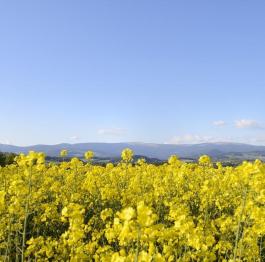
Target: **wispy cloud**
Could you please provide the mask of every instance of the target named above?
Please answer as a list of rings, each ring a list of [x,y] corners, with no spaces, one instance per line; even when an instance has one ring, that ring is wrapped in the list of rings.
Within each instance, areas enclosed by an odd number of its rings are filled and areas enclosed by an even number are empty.
[[[165,143],[166,144],[190,144],[211,143],[240,143],[258,145],[265,145],[265,135],[253,136],[247,135],[249,136],[219,136],[221,137],[213,136],[208,136],[189,134],[185,134],[187,135],[175,136]]]
[[[175,136],[167,142],[170,144],[193,144],[206,143],[217,142],[217,141],[214,137],[210,136],[203,136],[191,134],[188,134],[180,136]]]
[[[102,128],[104,129],[99,129],[98,132],[99,135],[106,136],[122,136],[126,134],[127,130],[122,128]]]
[[[218,121],[214,121],[213,124],[214,126],[221,127],[226,125],[226,122],[222,120],[216,120]]]
[[[256,128],[260,129],[264,127],[259,123],[259,122],[255,120],[246,119],[242,119],[240,120],[236,120],[235,123],[235,127],[238,128],[242,129],[245,128]]]
[[[79,140],[79,137],[76,135],[72,136],[68,138],[72,141],[76,141]]]
[[[5,138],[1,139],[0,140],[0,144],[12,145],[12,143],[9,139]]]

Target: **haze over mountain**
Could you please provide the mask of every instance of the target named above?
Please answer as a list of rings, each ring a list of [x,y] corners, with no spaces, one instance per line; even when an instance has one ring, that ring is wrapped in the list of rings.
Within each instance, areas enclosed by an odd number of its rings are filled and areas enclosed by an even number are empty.
[[[59,155],[62,149],[67,149],[70,156],[82,157],[84,153],[89,150],[93,151],[97,157],[108,158],[119,157],[121,152],[125,148],[131,148],[136,155],[140,155],[152,158],[156,158],[162,160],[166,159],[171,155],[176,154],[182,158],[195,158],[203,154],[207,154],[215,158],[224,158],[233,155],[243,155],[247,160],[246,156],[253,156],[250,158],[255,158],[260,156],[265,157],[265,146],[260,146],[236,143],[213,143],[191,144],[180,144],[182,145],[168,144],[142,143],[90,143],[68,144],[62,143],[64,144],[48,145],[36,145],[23,147],[19,146],[0,144],[0,151],[4,152],[23,153],[27,153],[30,151],[44,152],[48,156],[54,157]]]

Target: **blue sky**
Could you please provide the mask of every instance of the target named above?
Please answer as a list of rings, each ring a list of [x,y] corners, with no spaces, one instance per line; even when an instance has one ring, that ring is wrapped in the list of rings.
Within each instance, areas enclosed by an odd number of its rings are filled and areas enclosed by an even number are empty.
[[[226,141],[243,142],[257,144],[265,144],[265,32],[265,1],[228,0],[216,1],[161,1],[155,0],[115,1],[55,0],[35,1],[31,0],[17,1],[1,1],[0,8],[0,109],[1,114],[0,135],[0,143],[9,143],[23,145],[42,143],[52,144],[63,142],[112,142],[129,141],[167,143],[192,143]]]

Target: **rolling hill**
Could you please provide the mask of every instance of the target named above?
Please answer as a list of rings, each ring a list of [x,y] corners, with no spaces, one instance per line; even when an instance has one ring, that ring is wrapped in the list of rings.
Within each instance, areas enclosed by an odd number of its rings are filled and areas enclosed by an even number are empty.
[[[96,157],[103,158],[112,158],[119,157],[122,150],[128,147],[134,151],[136,155],[140,155],[163,160],[167,159],[170,155],[175,154],[182,158],[196,158],[203,154],[209,155],[215,159],[240,158],[244,159],[265,158],[265,146],[260,146],[236,143],[217,143],[189,144],[176,145],[172,144],[137,143],[87,143],[69,144],[63,143],[65,144],[47,145],[36,145],[23,147],[11,145],[0,144],[0,152],[26,153],[32,150],[34,151],[43,152],[50,157],[58,156],[62,149],[67,149],[69,153],[69,156],[73,156],[82,157],[84,153],[88,150],[94,151]]]

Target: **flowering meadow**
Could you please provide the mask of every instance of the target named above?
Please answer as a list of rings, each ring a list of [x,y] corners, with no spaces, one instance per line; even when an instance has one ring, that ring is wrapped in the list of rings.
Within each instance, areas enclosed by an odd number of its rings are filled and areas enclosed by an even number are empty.
[[[258,160],[254,162],[245,162],[235,167],[223,167],[221,163],[212,163],[208,156],[201,156],[197,163],[183,163],[175,156],[170,157],[167,163],[159,165],[148,164],[143,160],[132,163],[133,152],[126,148],[122,153],[122,161],[116,165],[109,163],[104,167],[91,164],[93,153],[88,151],[85,155],[86,161],[73,158],[70,162],[46,163],[44,154],[31,152],[27,155],[17,156],[16,163],[0,168],[0,261],[129,261],[160,261],[265,261],[265,164]],[[64,151],[62,157],[68,154]]]

